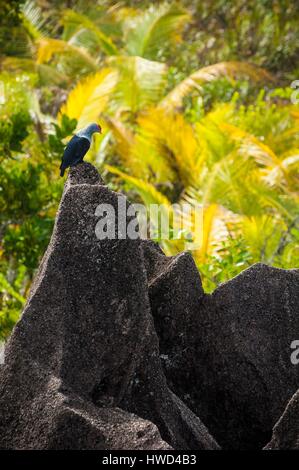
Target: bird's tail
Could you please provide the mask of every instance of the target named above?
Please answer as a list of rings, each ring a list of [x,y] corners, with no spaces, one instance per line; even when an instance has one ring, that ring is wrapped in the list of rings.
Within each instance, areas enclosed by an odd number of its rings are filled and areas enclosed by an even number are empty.
[[[60,169],[60,176],[63,177],[64,175],[65,169],[61,164]]]

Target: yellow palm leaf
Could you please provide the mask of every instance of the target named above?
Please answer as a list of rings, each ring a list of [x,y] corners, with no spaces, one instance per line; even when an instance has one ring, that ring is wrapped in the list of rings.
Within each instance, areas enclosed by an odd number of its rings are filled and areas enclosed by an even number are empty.
[[[268,170],[266,174],[265,179],[270,185],[280,186],[284,186],[284,179],[288,184],[287,189],[291,190],[293,186],[295,190],[298,190],[299,176],[299,154],[295,154],[293,155],[289,155],[281,160],[280,161],[279,165],[274,166]]]
[[[263,69],[260,68],[254,65],[243,62],[233,61],[229,62],[222,62],[202,68],[192,74],[180,83],[162,100],[161,105],[162,107],[170,110],[177,107],[181,106],[183,98],[195,89],[201,90],[201,84],[205,82],[209,82],[223,76],[231,78],[246,76],[256,81],[261,80],[273,80],[271,75]]]
[[[163,205],[170,208],[171,205],[167,197],[157,190],[154,185],[135,177],[129,175],[115,167],[110,165],[105,165],[105,168],[110,172],[116,175],[118,175],[133,188],[134,188],[144,201],[146,205],[152,204],[156,204]]]
[[[138,120],[139,128],[133,153],[136,157],[143,154],[143,163],[153,170],[157,176],[158,180],[179,178],[184,185],[190,185],[193,179],[197,177],[200,171],[201,163],[199,152],[199,145],[194,130],[190,124],[186,122],[183,116],[179,114],[174,115],[165,113],[161,108],[153,108],[139,116]]]
[[[234,213],[216,202],[207,203],[201,205],[202,216],[201,225],[193,224],[191,232],[193,241],[195,247],[198,246],[192,253],[196,261],[201,263],[204,262],[207,256],[217,254],[218,250],[222,248],[222,243],[226,240],[232,231],[235,231],[242,216]],[[198,207],[201,197],[197,189],[193,187],[188,187],[179,202],[181,205],[186,203],[195,208]]]
[[[267,145],[262,142],[252,134],[249,133],[235,126],[225,123],[223,123],[219,126],[230,135],[229,136],[238,141],[242,143],[243,148],[249,152],[256,160],[259,163],[266,166],[274,163],[279,163],[280,161],[278,157],[272,149]]]
[[[113,101],[116,109],[128,110],[135,113],[148,106],[158,102],[162,97],[165,87],[166,71],[167,69],[164,63],[152,61],[136,56],[114,56],[109,58],[109,64],[118,70],[120,78],[115,92]]]
[[[55,54],[60,54],[65,55],[70,54],[73,56],[79,56],[91,69],[96,70],[98,66],[96,61],[85,49],[75,46],[70,43],[63,40],[44,37],[36,41],[37,47],[37,63],[40,64],[49,62]]]
[[[295,109],[292,109],[290,110],[291,114],[296,121],[298,120],[299,122],[299,110]]]
[[[79,82],[70,93],[66,103],[61,108],[59,114],[59,120],[64,113],[70,118],[74,118],[78,121],[77,128],[81,128],[85,126],[89,123],[98,119],[99,115],[105,110],[110,96],[116,85],[118,76],[116,71],[106,68],[97,73],[86,78]]]
[[[211,248],[213,229],[219,209],[217,204],[212,204],[205,208],[204,213],[203,223],[202,246],[200,252],[200,256],[203,261],[207,254],[211,252]]]
[[[282,179],[286,179],[284,180],[289,183],[289,178],[287,168],[287,166],[283,164],[283,160],[280,159],[270,147],[262,142],[253,135],[234,126],[223,122],[220,127],[229,134],[230,137],[241,143],[240,150],[243,155],[254,158],[257,163],[265,167],[260,173],[264,175],[264,180],[270,184],[281,183]]]
[[[134,144],[134,135],[128,127],[127,127],[119,120],[115,118],[111,118],[107,116],[106,121],[112,132],[115,140],[116,146],[116,150],[118,154],[122,160],[126,165],[131,166],[131,151]]]
[[[230,234],[229,228],[232,227],[236,228],[241,217],[231,212],[218,204],[211,204],[203,207],[203,215],[201,233],[197,233],[193,234],[193,240],[201,247],[194,251],[193,255],[196,261],[201,263],[206,260],[207,256],[214,255],[222,248],[222,243],[227,240]]]

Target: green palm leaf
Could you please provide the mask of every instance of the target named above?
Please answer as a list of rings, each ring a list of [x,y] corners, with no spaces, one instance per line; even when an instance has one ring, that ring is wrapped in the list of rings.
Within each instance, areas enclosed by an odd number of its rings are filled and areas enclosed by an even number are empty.
[[[166,66],[161,63],[147,60],[140,57],[131,57],[119,56],[110,58],[109,63],[118,69],[120,76],[113,100],[115,106],[118,112],[122,109],[129,110],[134,114],[141,109],[159,101],[165,88]]]
[[[129,55],[144,57],[150,59],[155,59],[159,50],[169,45],[170,43],[180,39],[180,35],[183,27],[188,21],[190,17],[188,13],[184,10],[175,5],[170,5],[166,3],[157,7],[151,6],[142,14],[132,18],[129,23],[128,33],[125,38],[126,45],[125,49]]]
[[[106,35],[94,22],[85,15],[81,13],[76,12],[72,10],[65,10],[63,14],[63,23],[67,31],[69,28],[73,33],[69,39],[74,37],[75,31],[78,35],[78,32],[87,31],[92,34],[93,38],[101,48],[103,52],[107,55],[118,55],[118,50],[111,38]]]
[[[27,33],[29,37],[35,40],[41,37],[46,35],[45,29],[45,25],[46,21],[42,16],[42,12],[40,8],[32,1],[26,1],[24,5],[21,8],[22,21]]]

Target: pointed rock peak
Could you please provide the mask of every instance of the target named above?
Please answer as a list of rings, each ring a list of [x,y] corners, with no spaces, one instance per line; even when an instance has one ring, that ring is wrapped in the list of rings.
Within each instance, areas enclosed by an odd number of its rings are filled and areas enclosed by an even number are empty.
[[[93,165],[87,162],[83,162],[69,169],[69,174],[67,180],[67,184],[72,186],[75,185],[85,184],[96,185],[104,185],[104,182],[97,170]]]

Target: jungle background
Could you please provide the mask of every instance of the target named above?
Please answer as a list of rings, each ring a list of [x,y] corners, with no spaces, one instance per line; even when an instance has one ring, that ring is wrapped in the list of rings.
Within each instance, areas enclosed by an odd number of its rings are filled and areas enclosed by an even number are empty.
[[[98,167],[105,180],[112,189],[125,192],[131,201],[162,204],[169,212],[173,203],[202,203],[204,216],[203,234],[200,248],[192,252],[207,292],[258,261],[282,268],[299,267],[299,213],[298,209],[299,127],[299,98],[294,81],[299,78],[299,5],[298,1],[182,0],[177,2],[40,0],[26,2],[0,0],[0,339],[7,337],[19,316],[41,257],[49,241],[64,182],[59,176],[59,164],[65,144],[75,130],[93,121],[101,122],[104,134],[95,136],[95,143],[86,158]],[[186,234],[182,233],[182,240],[158,240],[167,254],[175,254],[182,248]]]

